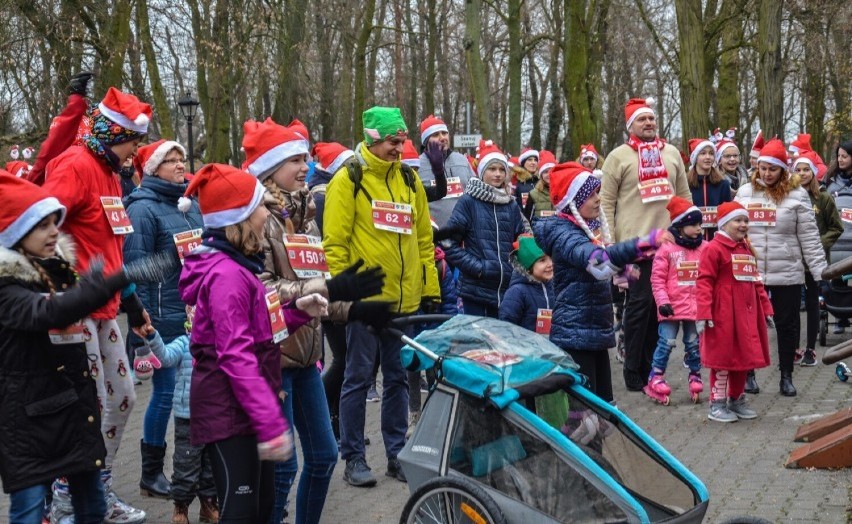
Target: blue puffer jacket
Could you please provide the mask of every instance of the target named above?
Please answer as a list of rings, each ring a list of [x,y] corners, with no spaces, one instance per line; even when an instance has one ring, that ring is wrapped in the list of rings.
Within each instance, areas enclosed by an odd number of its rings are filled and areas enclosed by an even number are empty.
[[[198,204],[194,200],[189,211],[183,214],[177,207],[177,202],[186,189],[186,184],[174,184],[155,177],[146,176],[139,187],[128,196],[125,203],[134,231],[126,237],[123,248],[125,263],[156,253],[169,252],[178,258],[173,235],[189,230],[203,228],[202,218]],[[153,326],[158,330],[166,342],[184,334],[185,307],[178,293],[178,281],[182,267],[178,264],[175,270],[162,282],[137,285],[136,291],[151,318]]]
[[[510,283],[513,270],[509,258],[514,240],[529,228],[514,198],[500,190],[486,184],[477,178],[471,178],[462,196],[456,205],[446,228],[458,231],[458,235],[443,243],[448,262],[461,271],[460,294],[463,299],[482,304],[498,307]]]
[[[145,343],[161,362],[163,368],[177,368],[176,377],[176,384],[173,399],[173,412],[175,417],[190,419],[190,387],[193,367],[192,356],[190,352],[189,336],[185,334],[176,338],[171,342],[164,345],[163,340],[158,332],[155,332],[153,339],[146,339]]]
[[[552,257],[554,268],[554,287],[556,298],[552,319],[550,340],[559,347],[568,350],[606,350],[616,345],[613,322],[611,279],[598,280],[586,269],[593,254],[601,248],[593,243],[582,229],[569,220],[559,215],[538,220],[534,225],[536,241],[545,253]],[[605,250],[612,264],[620,268],[636,259],[639,252],[637,247],[638,239],[631,239],[608,246]]]
[[[499,319],[513,323],[531,331],[535,331],[538,309],[551,309],[555,304],[555,295],[552,281],[542,282],[535,279],[527,271],[516,270],[513,276],[511,285],[505,294],[499,309]]]

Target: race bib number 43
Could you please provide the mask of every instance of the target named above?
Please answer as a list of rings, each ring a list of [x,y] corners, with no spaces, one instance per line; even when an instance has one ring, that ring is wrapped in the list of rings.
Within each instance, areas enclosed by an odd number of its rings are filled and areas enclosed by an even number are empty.
[[[376,229],[402,234],[411,234],[413,226],[411,205],[407,204],[384,201],[373,200],[372,207],[373,224]]]
[[[100,197],[101,203],[108,221],[115,235],[124,235],[132,233],[134,230],[120,197]]]

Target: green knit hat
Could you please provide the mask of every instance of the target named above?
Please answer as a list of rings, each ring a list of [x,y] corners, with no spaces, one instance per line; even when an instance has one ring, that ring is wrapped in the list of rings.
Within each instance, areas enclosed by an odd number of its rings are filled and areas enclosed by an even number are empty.
[[[393,107],[383,107],[375,106],[365,111],[362,116],[365,141],[367,147],[391,137],[398,136],[404,138],[407,136],[408,130],[399,108]]]
[[[519,263],[528,271],[530,271],[535,262],[545,256],[545,254],[535,241],[534,237],[528,235],[524,235],[519,237],[515,243],[516,257]]]

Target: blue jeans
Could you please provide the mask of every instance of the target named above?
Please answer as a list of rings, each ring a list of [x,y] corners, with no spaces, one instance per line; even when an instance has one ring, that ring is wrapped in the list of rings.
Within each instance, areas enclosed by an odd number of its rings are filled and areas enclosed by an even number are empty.
[[[143,422],[143,441],[148,445],[160,447],[165,447],[165,438],[173,404],[173,398],[176,381],[177,368],[161,368],[154,370],[152,380],[152,391]]]
[[[400,351],[404,342],[386,332],[379,335],[369,331],[366,325],[360,322],[350,322],[347,326],[347,344],[346,367],[340,401],[341,457],[346,460],[365,456],[364,433],[367,391],[373,379],[373,366],[378,353],[380,357],[382,376],[381,429],[387,458],[395,458],[404,446],[407,427],[408,393],[406,374],[401,362]],[[410,336],[413,330],[409,327],[404,330]]]
[[[652,364],[653,368],[658,369],[664,372],[667,368],[670,354],[675,345],[679,327],[682,323],[683,329],[683,335],[682,340],[684,344],[686,353],[685,362],[691,372],[699,372],[701,367],[699,351],[699,339],[695,322],[686,320],[680,321],[671,321],[665,320],[659,322],[658,329],[659,339],[653,355]]]
[[[305,368],[287,368],[282,370],[282,390],[286,393],[282,410],[285,418],[293,424],[299,437],[304,460],[296,498],[295,524],[319,523],[331,477],[338,458],[337,444],[332,430],[328,405],[319,370],[314,364]],[[280,524],[288,504],[289,494],[298,469],[298,459],[295,452],[288,461],[275,463],[275,506],[269,524]]]
[[[71,499],[74,510],[76,524],[102,524],[106,511],[106,506],[104,489],[99,470],[94,470],[73,475],[67,477]],[[10,493],[9,523],[13,524],[41,524],[42,520],[46,494],[50,493],[51,483],[32,486]]]

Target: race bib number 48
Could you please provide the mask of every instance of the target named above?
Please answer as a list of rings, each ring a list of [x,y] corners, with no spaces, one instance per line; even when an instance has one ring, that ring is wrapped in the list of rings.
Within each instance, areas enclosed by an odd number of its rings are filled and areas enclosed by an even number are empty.
[[[734,278],[739,281],[750,282],[755,282],[760,281],[760,277],[757,266],[755,257],[751,255],[739,254],[732,254],[732,270]]]
[[[381,230],[402,234],[411,235],[413,226],[412,215],[412,206],[408,204],[398,203],[385,201],[373,200],[372,205],[372,212],[374,227]]]

